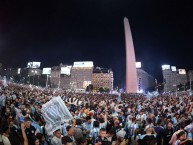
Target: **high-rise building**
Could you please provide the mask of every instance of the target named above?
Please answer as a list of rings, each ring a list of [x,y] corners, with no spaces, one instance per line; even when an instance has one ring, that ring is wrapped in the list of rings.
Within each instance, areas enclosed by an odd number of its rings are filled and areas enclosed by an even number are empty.
[[[101,87],[106,88],[110,90],[113,90],[113,83],[114,77],[113,79],[113,74],[112,70],[104,68],[96,67],[93,71],[92,77],[92,81],[93,89],[97,91],[97,89],[98,91]]]
[[[55,66],[51,68],[51,78],[50,79],[51,83],[51,87],[54,88],[58,88],[60,84],[60,75],[61,67],[59,66]]]
[[[136,63],[134,47],[133,42],[132,36],[130,28],[129,22],[127,18],[124,18],[124,22],[125,36],[126,52],[126,93],[137,93],[137,76]]]
[[[168,70],[163,70],[163,74],[164,88],[165,93],[166,92],[171,91],[175,91],[178,84],[177,81],[177,72],[170,70],[172,69],[166,69]]]
[[[61,69],[64,67],[68,67],[68,66],[61,64],[59,65],[61,66],[58,66],[52,67],[51,76],[51,87],[54,88],[66,89],[70,89],[70,81],[71,77],[70,79],[70,74],[66,74],[61,72]]]
[[[137,85],[138,89],[137,92],[139,93],[143,93],[146,89],[147,90],[151,89],[155,87],[155,78],[142,69],[140,68],[138,68],[137,71],[137,79],[138,87]]]
[[[85,61],[81,62],[74,62],[73,66],[71,70],[71,78],[70,85],[71,83],[71,88],[76,90],[81,89],[86,89],[86,88],[90,83],[91,85],[92,77],[93,69],[94,65],[93,67],[93,62],[91,61]]]
[[[170,65],[163,65],[162,68],[163,78],[164,86],[164,90],[165,92],[172,91],[176,91],[178,85],[185,85],[185,84],[187,81],[187,77],[186,73],[184,69],[178,69],[177,71],[176,67],[174,70],[172,66],[171,68]]]

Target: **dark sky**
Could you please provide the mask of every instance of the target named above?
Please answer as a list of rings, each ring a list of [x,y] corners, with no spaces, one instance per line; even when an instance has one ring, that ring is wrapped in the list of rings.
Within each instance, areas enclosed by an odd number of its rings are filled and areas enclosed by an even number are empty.
[[[161,65],[166,63],[177,66],[178,68],[193,69],[193,63],[192,59],[193,53],[193,5],[191,1],[179,0],[79,0],[75,1],[71,0],[50,1],[36,0],[0,0],[0,62],[2,62],[4,67],[26,67],[28,61],[42,61],[41,67],[55,66],[62,62],[65,64],[71,64],[75,61],[94,61],[94,66],[109,67],[113,69],[115,77],[115,85],[122,86],[125,82],[125,49],[123,19],[125,16],[129,19],[134,42],[137,61],[142,61],[145,70],[155,76],[160,81],[162,80]]]

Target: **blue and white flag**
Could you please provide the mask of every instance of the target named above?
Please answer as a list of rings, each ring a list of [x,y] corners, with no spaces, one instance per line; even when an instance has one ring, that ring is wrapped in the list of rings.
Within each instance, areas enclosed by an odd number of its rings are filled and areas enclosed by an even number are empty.
[[[149,91],[146,96],[148,99],[156,97],[160,96],[159,95],[158,91],[154,91],[150,93]]]
[[[4,88],[7,87],[7,83],[6,76],[4,76],[3,83]]]
[[[0,96],[0,108],[3,106],[5,106],[6,98],[6,97],[7,96],[4,95]]]
[[[52,133],[58,129],[60,129],[62,123],[63,124],[64,122],[68,122],[73,119],[73,118],[68,109],[65,105],[61,97],[53,97],[50,101],[43,105],[41,111],[43,117],[46,123],[46,124],[45,128],[49,136],[54,134]]]

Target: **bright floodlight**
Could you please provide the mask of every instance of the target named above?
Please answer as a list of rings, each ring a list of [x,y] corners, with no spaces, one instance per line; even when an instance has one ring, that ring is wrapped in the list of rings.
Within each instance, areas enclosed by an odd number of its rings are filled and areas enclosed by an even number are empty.
[[[51,68],[43,68],[43,73],[41,74],[47,74],[47,75],[51,74]]]
[[[143,92],[142,88],[141,90],[138,90],[137,93],[143,93]]]
[[[136,68],[141,68],[141,62],[136,62]]]
[[[174,71],[176,71],[176,66],[171,66],[171,70]]]
[[[42,62],[28,62],[27,67],[28,68],[39,68],[40,67],[40,63]]]
[[[162,65],[162,70],[169,70],[170,69],[170,65]]]
[[[186,74],[186,70],[184,69],[179,69],[179,74]]]
[[[18,72],[16,73],[20,74],[21,70],[21,68],[18,68]]]
[[[84,61],[82,62],[74,62],[73,68],[74,67],[93,67],[93,62],[91,61]]]
[[[70,74],[72,66],[67,66],[65,67],[61,67],[61,74],[71,75]]]

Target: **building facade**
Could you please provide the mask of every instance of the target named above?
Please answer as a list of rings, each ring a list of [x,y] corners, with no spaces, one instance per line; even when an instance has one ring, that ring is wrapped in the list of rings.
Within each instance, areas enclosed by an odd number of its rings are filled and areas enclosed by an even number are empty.
[[[74,62],[73,66],[71,70],[71,79],[70,83],[71,89],[80,90],[78,89],[82,90],[80,89],[86,89],[86,88],[90,83],[91,85],[92,77],[93,69],[94,65],[93,67],[93,62],[91,61],[85,61],[83,62]]]
[[[164,87],[164,91],[167,92],[171,91],[175,91],[177,90],[177,86],[180,85],[184,85],[184,87],[187,82],[187,76],[185,72],[183,74],[178,71],[180,70],[173,70],[169,67],[166,69],[162,69],[163,77]]]
[[[138,68],[137,71],[137,90],[138,88],[137,92],[140,93],[142,93],[144,91],[154,87],[155,85],[155,78],[142,69],[140,68]]]
[[[172,91],[176,91],[177,85],[178,85],[177,78],[177,72],[175,71],[170,70],[172,69],[166,69],[168,70],[164,70],[162,71],[163,75],[164,89],[165,92]]]
[[[70,75],[62,74],[61,73],[61,68],[66,66],[62,64],[60,66],[56,66],[52,67],[50,79],[51,83],[51,87],[54,88],[66,89],[64,90],[69,89],[70,89]]]
[[[97,68],[93,70],[92,78],[92,82],[93,88],[94,90],[98,91],[100,87],[106,88],[110,90],[113,90],[113,80],[114,82],[113,74],[112,70],[102,68],[98,67]]]
[[[193,81],[193,70],[188,71],[188,75],[187,73],[188,77],[188,81],[191,81],[189,82]]]

